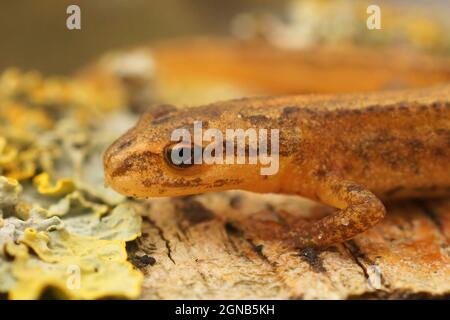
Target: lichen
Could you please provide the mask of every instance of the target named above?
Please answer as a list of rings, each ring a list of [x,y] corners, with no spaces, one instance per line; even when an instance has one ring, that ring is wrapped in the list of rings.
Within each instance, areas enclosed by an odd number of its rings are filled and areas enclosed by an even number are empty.
[[[76,299],[95,299],[109,297],[134,298],[139,296],[143,275],[127,261],[126,243],[140,236],[141,218],[132,205],[122,196],[103,187],[102,150],[113,140],[117,133],[113,119],[122,119],[128,115],[119,108],[122,101],[113,90],[98,90],[98,86],[108,84],[82,82],[78,80],[43,78],[37,73],[21,73],[17,70],[7,70],[0,78],[0,292],[12,299],[37,299],[49,291],[56,297]]]

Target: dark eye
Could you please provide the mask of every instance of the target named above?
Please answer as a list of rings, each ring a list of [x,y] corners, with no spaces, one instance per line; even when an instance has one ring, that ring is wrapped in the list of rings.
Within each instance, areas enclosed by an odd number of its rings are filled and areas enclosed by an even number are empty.
[[[173,167],[178,169],[182,169],[190,167],[194,165],[194,147],[191,145],[182,145],[178,144],[176,145],[170,146],[165,149],[165,159],[168,164]]]

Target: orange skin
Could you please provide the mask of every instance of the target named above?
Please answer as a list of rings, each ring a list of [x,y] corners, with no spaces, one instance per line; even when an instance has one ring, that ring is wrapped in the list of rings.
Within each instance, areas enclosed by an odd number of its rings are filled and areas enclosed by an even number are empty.
[[[313,47],[300,50],[287,50],[270,45],[263,41],[239,41],[227,39],[201,38],[189,39],[169,41],[152,46],[152,53],[157,66],[158,82],[171,84],[176,83],[191,86],[196,83],[206,85],[223,81],[234,84],[251,92],[275,95],[314,93],[341,93],[374,91],[378,90],[423,87],[445,82],[450,80],[450,63],[448,59],[425,55],[397,48],[376,48],[346,45]]]
[[[270,98],[253,98],[215,103],[192,109],[176,111],[174,107],[162,106],[142,116],[139,123],[110,146],[104,156],[106,183],[122,194],[139,198],[187,195],[220,190],[239,189],[262,193],[271,192],[303,196],[336,208],[336,213],[296,229],[290,235],[298,247],[315,246],[326,246],[349,239],[378,223],[385,215],[385,207],[380,199],[391,198],[443,196],[450,194],[450,84],[426,89],[416,89],[363,94],[286,96]],[[182,169],[174,169],[164,155],[166,148],[174,143],[170,139],[171,131],[181,127],[191,128],[194,120],[202,120],[210,128],[224,129],[272,128],[280,130],[280,166],[277,175],[265,176],[260,174],[260,165],[200,164]]]
[[[89,82],[103,90],[109,90],[128,100],[127,104],[134,110],[143,110],[155,100],[162,101],[181,98],[176,94],[172,97],[166,97],[168,92],[183,92],[182,96],[191,91],[198,92],[216,87],[233,88],[231,91],[238,89],[239,93],[227,93],[251,96],[259,95],[318,94],[379,91],[380,90],[426,87],[450,81],[450,62],[448,58],[426,55],[406,48],[392,47],[386,48],[345,45],[331,46],[324,45],[296,50],[288,50],[276,47],[264,41],[242,41],[224,38],[186,38],[155,43],[148,47],[139,47],[116,54],[84,69],[78,76],[80,80]],[[155,71],[141,68],[139,72],[133,69],[127,71],[130,59],[144,65],[155,65]],[[193,94],[193,99],[203,99],[197,94]]]

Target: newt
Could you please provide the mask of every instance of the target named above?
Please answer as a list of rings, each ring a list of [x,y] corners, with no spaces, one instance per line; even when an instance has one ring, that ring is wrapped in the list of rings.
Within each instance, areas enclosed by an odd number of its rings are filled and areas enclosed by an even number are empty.
[[[208,105],[180,110],[172,106],[164,105],[142,115],[138,123],[109,147],[104,154],[105,183],[122,194],[138,198],[188,195],[221,190],[239,189],[262,193],[296,194],[336,208],[335,213],[294,229],[290,234],[297,247],[324,247],[347,240],[369,229],[383,219],[386,213],[383,201],[393,198],[428,197],[448,196],[450,192],[450,84],[426,88],[347,94],[309,95],[251,98],[213,103]],[[279,171],[273,175],[260,175],[261,164],[208,164],[176,165],[166,153],[175,145],[170,136],[176,128],[191,128],[194,121],[202,121],[204,126],[224,131],[229,128],[279,129]],[[183,152],[191,153],[196,146],[189,144]]]
[[[78,79],[92,83],[96,86],[123,95],[133,109],[142,111],[156,100],[161,101],[170,101],[180,104],[202,104],[212,102],[217,94],[226,99],[244,96],[302,94],[314,93],[318,94],[378,91],[390,89],[421,88],[450,81],[450,62],[448,58],[418,52],[406,49],[382,47],[368,47],[352,45],[327,45],[298,49],[283,49],[264,41],[241,41],[228,38],[193,38],[168,40],[107,55],[95,64],[83,69],[78,75]]]

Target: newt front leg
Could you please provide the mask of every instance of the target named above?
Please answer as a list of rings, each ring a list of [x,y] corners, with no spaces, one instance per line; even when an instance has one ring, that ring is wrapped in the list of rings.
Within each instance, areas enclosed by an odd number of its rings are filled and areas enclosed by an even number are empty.
[[[346,240],[366,230],[381,220],[386,212],[380,199],[391,198],[448,196],[450,192],[450,84],[434,88],[366,94],[293,96],[273,98],[254,98],[222,102],[177,112],[171,107],[160,108],[157,113],[144,115],[137,125],[116,141],[106,152],[104,158],[106,182],[119,192],[136,198],[186,195],[206,192],[239,189],[262,193],[270,192],[300,195],[337,208],[336,213],[293,231],[291,235],[297,246],[325,246]],[[212,163],[198,162],[180,165],[174,162],[167,155],[174,145],[172,133],[179,128],[191,128],[196,121],[203,121],[208,128],[224,134],[229,129],[246,131],[252,129],[259,131],[279,130],[279,171],[272,175],[261,175],[262,163],[250,163],[230,164],[225,161]],[[203,150],[204,146],[194,144],[175,148],[182,155],[195,155],[194,150]],[[248,156],[255,146],[249,142],[244,147]],[[255,150],[260,154],[259,144]]]
[[[328,177],[319,182],[316,194],[317,200],[324,204],[337,208],[336,212],[319,220],[292,230],[288,236],[297,247],[306,247],[311,246],[315,247],[332,245],[352,238],[368,229],[376,224],[384,218],[386,212],[383,204],[374,194],[364,187],[356,183],[332,177]]]

